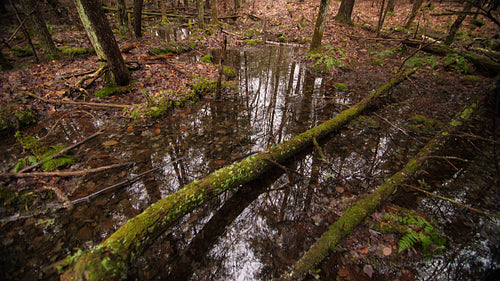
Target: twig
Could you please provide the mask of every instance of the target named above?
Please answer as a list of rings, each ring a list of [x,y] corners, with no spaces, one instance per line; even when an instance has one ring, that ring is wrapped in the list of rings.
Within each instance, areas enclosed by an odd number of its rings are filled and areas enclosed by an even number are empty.
[[[67,196],[58,188],[54,186],[48,185],[50,186],[43,186],[44,189],[52,190],[56,195],[57,197],[63,201],[64,201],[63,206],[65,208],[67,208],[71,210],[73,207],[73,205]]]
[[[322,149],[317,141],[317,140],[314,136],[313,141],[313,143],[321,159],[322,160],[327,163],[329,163],[328,159],[327,158],[324,154],[322,150]]]
[[[8,39],[8,40],[3,43],[7,43],[11,41],[21,29],[24,25],[26,21],[38,8],[38,6],[39,2],[37,2],[35,6],[31,12],[26,15],[26,16],[19,25],[14,32]]]
[[[103,189],[87,196],[77,199],[71,201],[71,204],[74,205],[81,203],[90,201],[90,199],[91,199],[98,196],[102,194],[108,193],[128,184],[136,181],[145,175],[149,173],[154,172],[162,168],[163,167],[157,167],[152,169],[151,169],[140,174],[132,178],[110,186]],[[177,159],[166,164],[166,165],[175,163],[185,158],[186,157],[182,157]]]
[[[132,105],[124,105],[116,104],[104,103],[84,102],[77,102],[69,100],[51,100],[40,97],[32,93],[28,92],[24,92],[25,94],[33,97],[47,103],[56,104],[68,104],[82,106],[92,106],[103,107],[120,108],[122,109],[127,107]]]
[[[6,173],[0,174],[0,178],[11,178],[9,177],[17,178],[40,177],[69,177],[84,176],[88,174],[95,173],[107,170],[121,167],[126,166],[132,163],[122,163],[120,164],[116,164],[89,169],[84,170],[72,171],[66,171],[44,172],[18,173]]]
[[[500,215],[490,213],[471,207],[461,203],[457,202],[452,199],[438,195],[435,194],[422,189],[412,185],[404,184],[404,186],[409,187],[411,188],[427,194],[434,197],[445,200],[452,203],[478,213],[483,215],[492,216],[490,217],[500,218]]]
[[[403,129],[390,122],[390,121],[385,118],[381,116],[376,113],[373,114],[380,118],[387,123],[393,127],[399,130],[404,134],[407,136],[409,136],[407,132]]]
[[[37,167],[50,160],[60,156],[72,149],[90,140],[103,133],[103,132],[104,131],[100,130],[99,131],[88,137],[58,152],[43,160],[42,160],[36,164],[24,168],[17,173],[22,173],[28,171],[29,171]]]

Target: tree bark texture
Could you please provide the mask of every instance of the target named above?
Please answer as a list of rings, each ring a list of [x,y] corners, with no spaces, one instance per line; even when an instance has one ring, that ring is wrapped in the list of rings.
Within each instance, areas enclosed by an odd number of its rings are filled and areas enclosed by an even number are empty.
[[[212,24],[218,25],[219,24],[218,19],[218,0],[212,0],[211,3],[211,8]]]
[[[142,38],[142,12],[143,0],[134,0],[133,22],[134,32],[136,38]]]
[[[96,51],[99,60],[107,63],[110,73],[107,77],[107,84],[126,85],[129,83],[130,76],[111,29],[105,14],[100,4],[100,0],[75,0],[76,7],[90,40]]]
[[[447,46],[451,45],[453,42],[456,34],[463,21],[464,21],[467,16],[467,13],[472,9],[473,3],[471,2],[466,2],[466,3],[463,9],[463,13],[459,14],[455,21],[451,27],[449,33],[444,42]]]
[[[387,7],[387,12],[389,12],[394,13],[395,5],[395,1],[397,0],[388,0]]]
[[[408,20],[404,27],[407,29],[410,27],[418,13],[422,5],[423,1],[424,0],[415,0],[413,3],[412,10],[411,12]]]
[[[330,0],[321,0],[319,9],[316,21],[312,39],[310,47],[310,51],[316,51],[322,48],[322,39],[324,31],[324,27],[330,3]]]
[[[338,22],[350,24],[351,26],[352,22],[351,17],[355,1],[356,0],[342,0],[337,14],[334,19]]]
[[[40,9],[36,7],[37,3],[32,0],[22,0],[21,2],[24,12],[27,14],[31,13],[30,18],[31,27],[39,42],[47,58],[52,59],[57,59],[61,57],[61,52],[56,47],[48,30],[45,22],[41,14]]]
[[[312,144],[315,139],[320,139],[338,130],[355,118],[362,112],[374,105],[374,101],[415,71],[407,70],[394,78],[358,103],[331,119],[287,141],[281,143],[265,151],[218,170],[201,179],[190,183],[176,192],[154,203],[142,213],[131,219],[95,249],[84,253],[79,252],[72,257],[67,258],[70,268],[61,276],[61,280],[118,280],[125,279],[127,275],[129,264],[135,262],[146,248],[150,246],[155,240],[182,217],[221,193],[257,179],[274,167],[275,163],[281,163]]]
[[[205,28],[204,17],[204,0],[196,0],[197,10],[198,23],[198,27],[201,29],[203,29]]]
[[[129,24],[127,13],[125,0],[118,0],[117,11],[118,17],[118,21],[121,35],[122,34],[126,34],[129,32],[129,28],[128,24]]]
[[[342,239],[353,231],[367,216],[371,214],[386,200],[396,191],[397,187],[415,175],[430,156],[443,147],[447,140],[456,130],[457,126],[471,117],[471,114],[476,111],[479,105],[479,99],[475,99],[449,122],[450,123],[419,151],[417,155],[408,162],[405,167],[388,179],[372,193],[357,202],[346,210],[342,216],[325,232],[295,264],[292,270],[288,273],[282,276],[282,280],[301,280],[311,271],[340,243]]]

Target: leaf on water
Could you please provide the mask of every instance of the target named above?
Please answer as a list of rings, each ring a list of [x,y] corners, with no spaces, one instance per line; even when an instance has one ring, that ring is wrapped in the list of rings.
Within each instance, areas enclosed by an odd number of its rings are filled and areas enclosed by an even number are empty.
[[[392,253],[392,248],[390,247],[384,247],[383,250],[383,254],[386,256],[390,256]]]
[[[111,140],[101,143],[105,146],[112,146],[118,144],[118,141],[114,140]]]
[[[365,265],[363,268],[363,272],[369,276],[371,278],[374,272],[373,267],[370,265]]]

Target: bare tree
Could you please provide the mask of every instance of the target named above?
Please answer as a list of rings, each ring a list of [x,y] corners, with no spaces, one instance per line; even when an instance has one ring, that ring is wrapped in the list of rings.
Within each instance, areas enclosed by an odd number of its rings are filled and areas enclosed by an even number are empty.
[[[134,24],[133,24],[135,36],[138,38],[142,38],[142,12],[143,0],[134,0]]]
[[[110,75],[106,75],[107,84],[128,85],[130,77],[129,73],[119,49],[113,33],[112,32],[105,14],[102,8],[99,0],[74,0],[78,12],[81,20],[90,40],[96,51],[99,61],[106,62],[107,65],[110,71]]]
[[[451,45],[451,44],[454,40],[456,34],[460,26],[467,16],[467,14],[471,11],[472,7],[475,3],[471,2],[472,1],[467,1],[463,9],[463,13],[460,13],[451,27],[449,33],[444,42],[447,45]],[[476,3],[479,1],[475,1]]]
[[[411,13],[410,14],[409,18],[407,22],[404,27],[407,28],[409,28],[410,27],[422,5],[423,1],[424,0],[414,0]]]
[[[204,1],[202,0],[196,0],[198,16],[198,25],[200,29],[204,29],[205,28],[204,23]]]
[[[335,17],[335,21],[343,23],[352,24],[352,22],[351,17],[355,1],[356,0],[342,0],[337,14]]]
[[[324,31],[324,27],[330,3],[330,0],[321,0],[318,15],[316,21],[312,39],[310,47],[310,51],[316,51],[320,49],[321,49],[322,45],[322,43],[321,43]]]

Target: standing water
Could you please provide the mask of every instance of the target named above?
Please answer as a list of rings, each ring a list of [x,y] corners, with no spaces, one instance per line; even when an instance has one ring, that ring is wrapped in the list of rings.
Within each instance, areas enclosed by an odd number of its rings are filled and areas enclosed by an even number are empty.
[[[193,106],[176,110],[151,127],[136,127],[130,130],[116,125],[106,129],[104,136],[85,145],[75,156],[90,157],[93,164],[132,162],[131,166],[124,170],[85,176],[72,182],[72,199],[81,197],[154,168],[160,169],[112,193],[106,194],[76,206],[73,210],[63,209],[35,213],[3,210],[2,228],[1,279],[31,280],[36,279],[57,279],[56,272],[50,267],[53,263],[80,249],[85,251],[94,248],[128,220],[141,212],[151,204],[215,170],[275,145],[329,119],[356,102],[370,90],[336,91],[327,79],[313,73],[296,57],[304,50],[283,46],[227,50],[225,65],[233,67],[237,72],[238,90],[227,94],[220,100],[202,101]],[[165,232],[132,266],[130,278],[141,280],[267,280],[286,271],[342,213],[345,209],[363,194],[371,191],[404,164],[424,144],[401,132],[398,128],[377,120],[354,122],[316,147],[297,155],[287,163],[287,169],[278,166],[261,179],[224,193],[180,220],[178,224]],[[106,122],[98,118],[81,118],[63,124],[64,130],[53,136],[54,141],[79,132],[97,131]],[[414,264],[416,275],[445,278],[433,272],[443,266],[439,257],[423,264]],[[451,254],[463,256],[472,252],[491,262],[483,264],[483,271],[498,265],[497,257],[483,246],[484,251],[464,250]],[[480,233],[475,246],[491,238],[499,226],[485,222],[493,230]],[[399,264],[391,268],[380,268],[381,276],[390,276],[404,265]],[[383,116],[395,116],[402,113],[387,108]],[[424,201],[421,208],[434,208]],[[342,263],[342,255],[331,255]],[[453,264],[452,257],[447,257],[447,265]],[[399,91],[404,93],[409,90],[402,86]],[[340,254],[351,250],[341,249]]]

